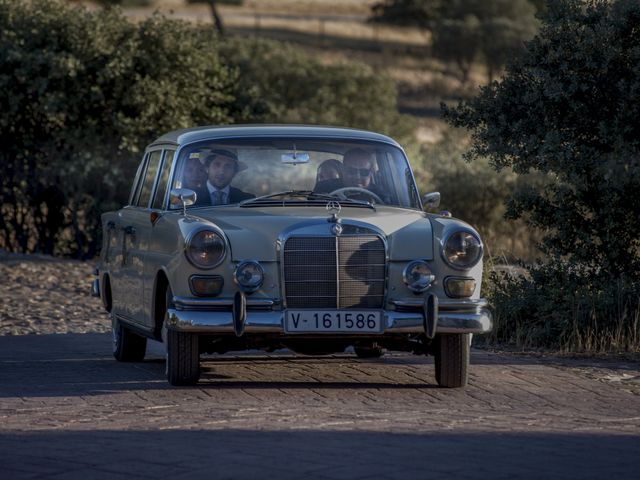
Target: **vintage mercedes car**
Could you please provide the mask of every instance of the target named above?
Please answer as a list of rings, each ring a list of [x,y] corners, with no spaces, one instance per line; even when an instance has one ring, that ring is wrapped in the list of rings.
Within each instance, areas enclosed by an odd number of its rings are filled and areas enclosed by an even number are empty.
[[[477,231],[448,213],[427,213],[439,206],[439,193],[430,193],[421,198],[405,153],[395,141],[383,135],[353,129],[306,126],[253,126],[199,127],[167,133],[148,146],[134,180],[127,207],[102,215],[103,243],[93,294],[100,297],[113,322],[113,354],[118,361],[143,361],[148,337],[166,344],[166,376],[172,385],[196,384],[200,378],[200,354],[255,349],[289,349],[302,354],[330,354],[352,347],[358,357],[380,357],[386,349],[434,355],[436,383],[446,387],[461,387],[467,384],[471,334],[490,331],[492,323],[486,301],[480,298],[483,246]]]

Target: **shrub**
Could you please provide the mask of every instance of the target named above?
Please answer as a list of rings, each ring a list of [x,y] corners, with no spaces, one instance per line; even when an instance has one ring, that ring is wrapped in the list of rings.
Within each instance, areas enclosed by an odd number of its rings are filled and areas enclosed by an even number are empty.
[[[551,348],[574,352],[640,352],[640,284],[626,277],[619,277],[613,281],[607,274],[596,279],[580,268],[565,262],[529,266],[525,275],[516,275],[494,272],[490,274],[488,288],[489,298],[494,310],[494,331],[484,340],[496,343],[511,343],[523,348]]]
[[[478,229],[485,244],[485,251],[489,257],[501,257],[495,261],[518,258],[531,261],[540,256],[535,243],[540,237],[540,233],[518,220],[508,220],[504,218],[507,199],[525,182],[511,171],[505,170],[497,174],[490,166],[488,159],[484,158],[470,163],[464,159],[463,155],[470,145],[470,135],[463,130],[447,129],[439,143],[423,145],[416,171],[416,178],[421,191],[440,191],[442,199],[440,209],[450,210],[453,215],[463,219]],[[538,178],[528,177],[525,183],[540,182]]]

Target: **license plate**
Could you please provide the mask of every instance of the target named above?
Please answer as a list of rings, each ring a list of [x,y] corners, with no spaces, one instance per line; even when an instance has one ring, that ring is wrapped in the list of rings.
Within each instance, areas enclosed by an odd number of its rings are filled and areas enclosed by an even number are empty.
[[[286,310],[285,332],[290,333],[306,332],[317,333],[381,333],[381,311],[333,310]]]

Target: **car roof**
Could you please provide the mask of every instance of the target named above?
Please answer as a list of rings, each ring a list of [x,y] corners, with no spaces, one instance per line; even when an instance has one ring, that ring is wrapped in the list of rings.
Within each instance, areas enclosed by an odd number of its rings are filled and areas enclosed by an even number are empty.
[[[349,139],[378,141],[401,147],[396,141],[384,135],[368,131],[348,128],[325,126],[297,125],[274,125],[254,124],[249,125],[206,126],[177,130],[166,133],[151,143],[149,147],[162,144],[174,144],[180,146],[203,140],[211,140],[229,138],[289,137]]]

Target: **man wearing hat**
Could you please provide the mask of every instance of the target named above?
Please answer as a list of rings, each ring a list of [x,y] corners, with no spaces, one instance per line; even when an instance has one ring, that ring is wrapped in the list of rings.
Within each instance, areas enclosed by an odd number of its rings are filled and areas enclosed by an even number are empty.
[[[204,186],[196,191],[197,194],[196,205],[200,206],[209,205],[221,205],[232,204],[255,197],[255,195],[245,192],[237,188],[230,186],[231,181],[240,169],[240,164],[237,157],[233,152],[226,150],[213,150],[203,158],[203,163],[207,172],[207,180]]]

